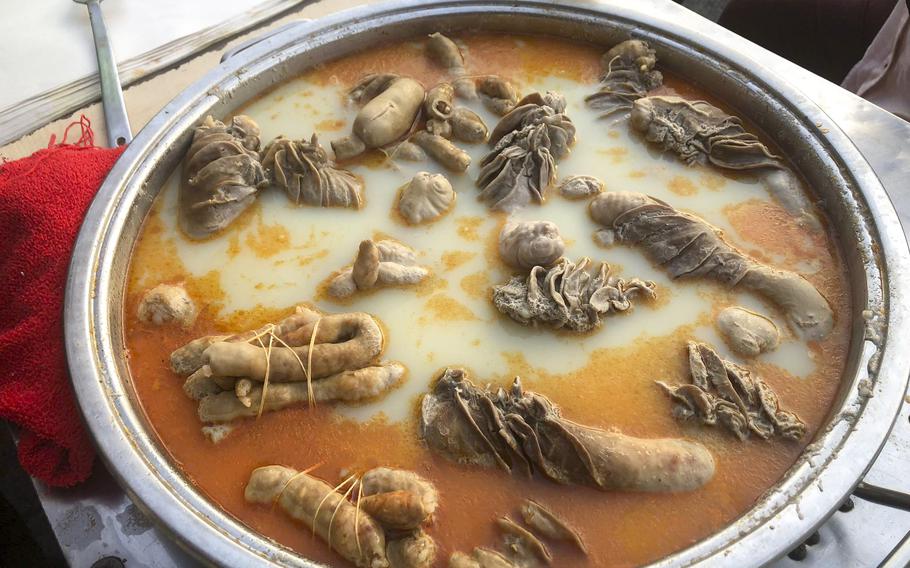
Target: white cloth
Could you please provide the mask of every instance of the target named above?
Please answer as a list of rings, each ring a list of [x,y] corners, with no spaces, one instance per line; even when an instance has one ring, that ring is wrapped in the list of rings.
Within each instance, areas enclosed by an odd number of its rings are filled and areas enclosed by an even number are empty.
[[[851,69],[841,86],[906,120],[910,121],[910,11],[908,11],[908,0],[899,0],[894,9],[860,61]]]

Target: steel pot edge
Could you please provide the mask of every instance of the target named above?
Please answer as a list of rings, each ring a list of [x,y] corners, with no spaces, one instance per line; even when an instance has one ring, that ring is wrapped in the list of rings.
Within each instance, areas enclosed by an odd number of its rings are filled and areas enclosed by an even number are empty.
[[[853,376],[845,377],[843,393],[827,427],[778,486],[745,515],[725,529],[656,563],[661,566],[705,563],[731,565],[762,564],[784,554],[823,521],[866,472],[886,438],[899,409],[910,368],[910,354],[902,352],[896,340],[908,330],[908,289],[910,259],[905,238],[889,199],[872,171],[846,136],[834,127],[823,136],[810,125],[830,122],[821,110],[791,85],[722,42],[616,1],[557,4],[542,1],[498,2],[407,2],[375,5],[344,12],[282,32],[226,61],[179,95],[149,122],[116,164],[88,212],[75,247],[67,286],[65,322],[68,360],[79,404],[102,455],[120,484],[178,540],[208,562],[229,565],[315,565],[246,528],[200,494],[162,452],[131,395],[128,376],[124,372],[120,323],[123,314],[117,295],[125,275],[123,233],[136,230],[156,193],[161,163],[179,160],[189,127],[211,109],[225,110],[246,94],[243,87],[277,67],[307,58],[301,52],[349,37],[365,38],[369,32],[419,21],[443,22],[454,18],[540,18],[577,25],[609,28],[613,34],[632,34],[702,55],[708,65],[724,65],[732,80],[773,94],[765,110],[792,114],[808,148],[828,164],[824,174],[853,188],[856,203],[840,203],[840,218],[860,254],[851,266],[854,286],[864,287],[865,300],[858,318]]]

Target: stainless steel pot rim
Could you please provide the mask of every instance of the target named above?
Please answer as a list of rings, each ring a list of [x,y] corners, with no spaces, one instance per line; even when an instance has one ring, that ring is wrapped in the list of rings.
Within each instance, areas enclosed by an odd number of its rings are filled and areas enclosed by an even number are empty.
[[[772,93],[800,118],[799,129],[832,122],[800,92],[739,52],[730,52],[721,42],[620,2],[584,2],[565,6],[541,0],[507,2],[406,0],[354,9],[284,31],[222,63],[172,101],[140,132],[112,170],[88,212],[74,250],[66,294],[65,322],[68,360],[79,403],[105,462],[130,495],[180,542],[208,562],[226,565],[316,566],[240,524],[195,489],[143,429],[141,412],[128,397],[128,382],[114,360],[120,341],[111,322],[119,306],[111,306],[112,283],[123,275],[113,274],[109,262],[136,200],[148,190],[145,184],[160,157],[168,152],[187,125],[194,124],[223,97],[231,97],[241,84],[323,42],[380,29],[386,23],[441,17],[452,14],[517,15],[581,21],[621,23],[637,35],[698,50],[755,80],[757,88]],[[882,335],[877,347],[867,340],[863,345],[860,370],[853,379],[850,392],[831,421],[779,487],[736,522],[707,539],[655,563],[659,566],[695,564],[760,565],[776,558],[813,531],[828,516],[864,474],[886,438],[899,409],[910,368],[910,355],[896,340],[910,326],[908,296],[910,254],[899,221],[882,186],[851,142],[838,128],[829,126],[828,133],[812,132],[820,147],[839,158],[838,167],[861,192],[867,218],[858,223],[872,227],[868,234],[857,232],[857,246],[871,251],[866,272],[870,329]],[[873,396],[863,396],[859,381],[869,381]],[[870,361],[874,373],[864,371]]]

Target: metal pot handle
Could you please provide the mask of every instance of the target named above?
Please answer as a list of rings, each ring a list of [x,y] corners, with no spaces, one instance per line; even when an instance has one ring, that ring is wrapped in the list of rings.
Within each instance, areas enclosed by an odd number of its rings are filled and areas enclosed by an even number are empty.
[[[224,52],[219,62],[223,63],[240,53],[260,43],[273,37],[278,34],[312,21],[312,19],[304,18],[289,22],[284,24],[263,34],[247,40]]]

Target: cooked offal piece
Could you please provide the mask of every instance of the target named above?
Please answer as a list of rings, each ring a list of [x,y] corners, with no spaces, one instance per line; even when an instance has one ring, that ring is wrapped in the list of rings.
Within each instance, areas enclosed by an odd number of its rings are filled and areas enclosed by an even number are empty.
[[[448,180],[441,174],[431,174],[427,172],[419,172],[401,189],[398,200],[398,210],[401,215],[409,224],[414,225],[436,221],[452,208],[456,199],[456,194]]]
[[[739,354],[753,357],[776,348],[780,339],[780,332],[772,320],[762,315],[739,306],[732,306],[721,311],[716,320],[717,328],[729,347]]]
[[[521,506],[521,514],[526,524],[547,538],[554,540],[566,541],[574,545],[582,552],[587,554],[587,548],[578,532],[544,506],[530,499],[526,499]]]
[[[519,93],[509,81],[497,75],[488,75],[475,80],[475,85],[476,91],[484,105],[493,113],[501,116],[505,115],[515,108],[519,103]]]
[[[604,191],[604,183],[598,179],[592,176],[580,175],[566,177],[558,186],[559,193],[566,199],[575,200],[585,199],[599,194]]]
[[[405,140],[395,145],[388,153],[390,158],[416,162],[422,161],[426,159],[426,153],[418,146],[412,142]]]
[[[197,308],[187,292],[181,285],[159,284],[144,293],[140,301],[138,309],[138,317],[140,321],[157,325],[176,323],[185,328],[191,327],[197,317]]]
[[[406,373],[405,366],[396,362],[385,362],[351,371],[344,371],[313,382],[310,386],[303,382],[268,384],[264,403],[262,398],[264,389],[261,383],[253,382],[249,391],[242,397],[238,394],[236,389],[220,390],[199,399],[198,416],[203,423],[225,423],[241,418],[258,416],[260,407],[264,412],[278,410],[301,403],[347,402],[352,403],[376,399],[398,385]],[[191,390],[188,395],[194,398]]]
[[[229,335],[222,335],[220,336],[206,336],[193,340],[171,353],[170,358],[170,366],[172,371],[179,375],[186,376],[191,374],[203,366],[202,355],[206,348],[218,341],[223,341],[233,336]]]
[[[634,101],[646,96],[648,92],[662,85],[663,76],[659,71],[654,70],[657,60],[656,52],[646,41],[631,39],[618,44],[602,55],[601,64],[603,71],[599,90],[586,98],[588,105],[594,109],[604,111],[603,117],[617,112],[631,109]]]
[[[320,363],[324,368],[341,370],[358,368],[344,366],[361,361],[366,361],[382,352],[383,336],[378,323],[370,315],[361,313],[324,315],[317,310],[299,305],[293,314],[274,324],[267,324],[261,328],[231,335],[205,336],[191,341],[173,352],[170,357],[172,370],[177,374],[186,375],[193,373],[208,363],[209,347],[217,343],[228,343],[241,344],[253,341],[258,345],[257,337],[268,343],[268,334],[274,335],[276,344],[280,340],[290,345],[305,344],[307,349],[317,320],[319,320],[317,337],[314,343],[314,357],[324,358],[331,357],[333,361]],[[313,373],[318,374],[319,367],[314,364]],[[305,358],[308,351],[302,351]]]
[[[308,308],[298,307],[297,312],[279,323],[236,335],[198,338],[171,354],[172,368],[187,376],[183,389],[190,398],[199,401],[198,412],[201,421],[219,423],[283,408],[300,402],[359,401],[378,397],[399,383],[407,371],[401,363],[379,361],[385,342],[380,326],[371,316],[361,313],[324,315]]]
[[[361,489],[358,499],[359,506],[386,529],[388,559],[392,568],[429,568],[435,561],[437,547],[435,541],[420,528],[430,521],[438,503],[438,495],[433,484],[411,471],[384,467],[378,467],[366,472],[361,478]]]
[[[450,567],[498,567],[531,568],[553,564],[553,558],[547,546],[530,530],[517,523],[505,515],[495,521],[502,536],[501,549],[504,553],[481,547],[475,548],[471,557],[458,551],[450,557]],[[587,552],[577,535],[536,503],[529,500],[524,503],[522,510],[526,522],[530,519],[534,524],[528,523],[531,528],[540,528],[543,535],[558,540],[570,540],[584,552]]]
[[[433,484],[411,471],[384,467],[379,467],[366,472],[362,478],[361,508],[368,512],[381,524],[388,529],[399,530],[413,530],[425,523],[435,512],[438,502],[438,494]]]
[[[566,100],[560,93],[548,91],[543,94],[536,92],[528,95],[519,101],[513,109],[499,121],[490,136],[490,144],[496,145],[504,139],[514,135],[528,127],[536,127],[539,131],[543,125],[548,139],[548,147],[555,158],[560,159],[569,154],[570,148],[575,143],[575,128],[570,118],[565,114]]]
[[[455,107],[451,112],[450,116],[445,119],[433,118],[428,120],[426,124],[427,132],[449,139],[450,138],[469,144],[475,144],[485,142],[489,134],[487,127],[480,116],[465,107]]]
[[[450,83],[443,82],[431,88],[427,93],[424,105],[426,114],[429,118],[443,121],[447,120],[452,116],[454,109],[453,103],[454,95],[454,89]]]
[[[425,129],[428,133],[448,139],[452,138],[452,126],[448,119],[436,119],[435,118],[427,120]]]
[[[656,65],[657,61],[656,53],[645,40],[630,39],[617,44],[605,53],[601,59],[601,66],[605,71],[627,69],[635,69],[642,73],[647,73],[652,71]],[[657,80],[661,80],[658,75]]]
[[[427,43],[427,53],[431,60],[438,65],[449,70],[449,72],[455,75],[460,75],[464,74],[464,58],[460,50],[454,41],[442,34],[437,32],[429,35]]]
[[[590,259],[584,257],[576,264],[563,257],[554,267],[548,269],[541,266],[534,266],[527,277],[513,276],[508,283],[494,286],[492,299],[497,309],[518,323],[535,326],[541,324],[557,329],[566,328],[575,332],[584,333],[601,326],[603,317],[630,309],[636,296],[656,297],[654,282],[635,278],[627,280],[610,275],[610,266],[603,262],[593,273],[589,272]]]
[[[517,222],[509,221],[502,229],[499,236],[498,247],[500,256],[505,263],[515,268],[524,269],[530,269],[536,266],[549,267],[561,258],[565,249],[565,244],[559,232],[558,226],[554,223],[547,221],[529,221]]]
[[[406,491],[392,491],[364,497],[361,500],[361,507],[376,518],[386,528],[396,530],[405,530],[414,529],[421,525],[426,517],[422,505],[414,494]]]
[[[496,521],[497,526],[503,535],[503,544],[507,553],[507,557],[516,565],[523,568],[530,568],[542,564],[549,565],[552,561],[552,556],[547,546],[532,533],[508,517],[502,517]]]
[[[602,490],[661,491],[687,491],[699,488],[714,476],[714,459],[703,445],[679,439],[642,439],[578,424],[562,417],[558,407],[541,394],[523,391],[518,377],[508,391],[481,389],[468,380],[464,370],[450,368],[445,371],[431,392],[422,398],[420,413],[420,436],[430,449],[455,462],[485,467],[498,467],[513,474],[528,477],[535,471],[557,483],[583,485]]]
[[[422,530],[416,530],[403,537],[392,540],[388,540],[386,550],[389,563],[391,568],[430,568],[434,565],[437,553],[437,545],[433,538]]]
[[[462,107],[456,107],[453,111],[452,116],[448,119],[451,125],[452,137],[464,143],[475,144],[485,142],[489,134],[488,128],[481,117],[469,109]]]
[[[363,205],[362,191],[363,185],[362,181],[350,171],[340,168],[330,159],[314,133],[309,142],[305,140],[291,140],[280,136],[268,144],[264,150],[262,163],[271,182],[284,190],[294,203],[325,207],[348,207],[358,209]]]
[[[252,473],[244,492],[245,501],[271,506],[277,503],[286,513],[312,530],[335,551],[358,568],[386,568],[390,566],[386,553],[386,541],[382,528],[371,516],[362,510],[358,511],[353,503],[327,483],[304,472],[277,465],[256,468]]]
[[[811,217],[811,206],[795,174],[786,166],[781,157],[774,154],[754,135],[744,130],[741,120],[704,101],[690,101],[674,96],[653,96],[635,100],[631,115],[631,125],[644,134],[646,140],[659,145],[663,150],[675,152],[686,164],[710,164],[723,169],[736,170],[752,170],[762,175],[772,194],[788,212],[816,224],[817,220]]]
[[[204,436],[213,444],[217,444],[224,440],[237,427],[232,424],[212,424],[214,425],[203,426],[201,430]]]
[[[452,82],[455,91],[456,97],[466,100],[474,100],[478,99],[477,84],[477,80],[471,77],[461,76]]]
[[[418,131],[408,139],[423,150],[431,157],[441,164],[445,168],[454,172],[462,172],[466,170],[471,162],[470,156],[464,151],[442,136],[425,131]]]
[[[348,93],[348,98],[353,102],[362,105],[367,103],[389,88],[390,85],[401,77],[393,73],[372,73],[364,76]]]
[[[257,381],[263,381],[268,373],[270,383],[307,381],[307,373],[311,380],[325,378],[343,371],[362,369],[367,366],[381,354],[384,347],[384,338],[378,322],[368,314],[360,312],[322,315],[310,310],[311,318],[307,321],[297,320],[298,326],[275,336],[285,344],[273,345],[269,358],[265,356],[268,349],[258,344],[258,340],[248,341],[236,341],[230,340],[215,342],[203,352],[203,364],[209,366],[214,376],[229,377],[245,377]],[[312,366],[305,373],[298,362],[298,358],[304,361],[312,359]],[[309,350],[313,339],[312,356]]]
[[[805,435],[806,426],[797,415],[781,409],[779,399],[772,389],[759,377],[744,367],[723,359],[707,345],[690,341],[687,347],[692,384],[670,385],[660,381],[656,381],[668,394],[675,403],[673,411],[674,416],[682,420],[694,419],[706,425],[720,424],[741,440],[746,440],[752,433],[765,440],[777,435],[787,439],[798,440]]]
[[[465,62],[463,54],[456,43],[441,33],[434,33],[429,35],[427,43],[427,53],[430,59],[437,65],[448,70],[449,74],[456,78],[452,82],[455,94],[460,98],[472,100],[478,98],[477,87],[478,79],[464,76],[466,72],[464,66]]]
[[[350,136],[332,142],[331,144],[337,158],[348,159],[356,156],[371,148],[379,148],[395,142],[406,135],[416,120],[425,99],[425,91],[423,85],[411,78],[387,74],[383,75],[368,75],[350,92],[351,99],[364,105],[355,118]]]
[[[557,161],[569,154],[571,145],[575,142],[575,126],[565,113],[566,101],[561,95],[551,92],[544,94],[532,93],[521,100],[496,126],[490,136],[490,143],[494,148],[481,160],[480,170],[476,184],[481,190],[481,197],[491,209],[510,211],[533,202],[544,203],[548,189],[556,177]]]
[[[225,228],[253,203],[259,190],[268,183],[260,162],[259,151],[260,145],[258,125],[248,116],[239,115],[232,118],[230,127],[208,115],[194,131],[193,139],[184,160],[182,180],[179,191],[178,206],[178,221],[181,229],[192,239],[201,239]]]
[[[489,75],[477,77],[465,77],[463,67],[458,66],[449,69],[457,78],[452,83],[455,95],[460,98],[468,100],[473,100],[479,97],[487,109],[500,116],[504,115],[514,108],[520,97],[519,93],[511,83],[506,79],[497,75]]]
[[[391,240],[374,241],[365,240],[360,243],[357,257],[352,265],[343,269],[331,280],[328,289],[330,295],[337,298],[347,298],[359,291],[367,290],[377,286],[392,286],[413,285],[422,281],[430,273],[427,269],[417,265],[416,256],[413,250],[402,244]]]
[[[747,289],[765,298],[782,310],[795,332],[810,340],[823,339],[833,327],[833,312],[827,301],[812,284],[798,274],[765,266],[732,246],[722,238],[722,232],[699,217],[679,211],[661,200],[638,193],[611,192],[600,195],[590,203],[589,212],[594,221],[605,227],[604,241],[616,240],[641,247],[655,263],[664,268],[672,278],[695,277],[709,278],[731,287]]]

